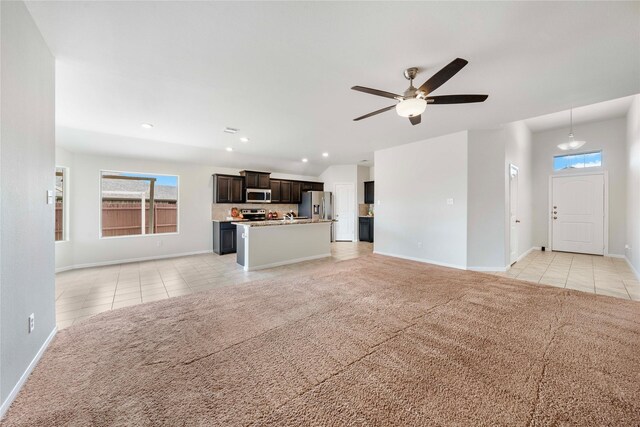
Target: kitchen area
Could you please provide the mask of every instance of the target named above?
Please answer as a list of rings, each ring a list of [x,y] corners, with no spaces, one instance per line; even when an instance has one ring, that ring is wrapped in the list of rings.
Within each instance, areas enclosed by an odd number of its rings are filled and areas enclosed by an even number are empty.
[[[333,240],[332,193],[324,191],[324,183],[319,182],[277,179],[272,179],[269,172],[248,171],[244,170],[237,175],[213,174],[213,198],[212,211],[213,233],[213,252],[220,255],[236,253],[237,261],[245,270],[249,271],[331,256],[331,244]]]

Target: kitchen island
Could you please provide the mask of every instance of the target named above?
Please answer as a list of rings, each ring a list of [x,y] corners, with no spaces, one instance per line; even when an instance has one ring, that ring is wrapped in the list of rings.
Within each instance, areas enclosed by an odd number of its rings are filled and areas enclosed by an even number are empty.
[[[302,219],[298,220],[279,220],[234,222],[237,227],[237,262],[244,267],[244,271],[250,271],[327,257],[331,256],[331,220],[319,220]]]

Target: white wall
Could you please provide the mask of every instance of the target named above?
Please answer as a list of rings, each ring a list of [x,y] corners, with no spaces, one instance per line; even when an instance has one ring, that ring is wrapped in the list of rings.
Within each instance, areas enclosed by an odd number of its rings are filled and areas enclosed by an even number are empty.
[[[82,153],[71,153],[58,147],[56,160],[59,165],[69,166],[70,204],[70,242],[56,244],[56,266],[58,270],[119,262],[212,251],[212,233],[211,210],[213,187],[212,173],[238,174],[239,169],[178,162],[145,161],[140,159],[90,155]],[[105,170],[179,175],[179,200],[178,205],[179,233],[110,238],[100,239],[100,173]],[[317,177],[272,173],[273,178],[311,180],[317,180]]]
[[[370,179],[370,168],[365,166],[357,165],[357,203],[360,204],[364,203],[364,182],[369,181]]]
[[[467,264],[467,131],[377,151],[375,153],[376,200],[381,202],[375,206],[376,211],[374,251],[378,253],[464,268]],[[454,205],[447,205],[447,198],[454,198]]]
[[[505,268],[505,252],[509,250],[505,245],[505,190],[504,186],[505,174],[505,130],[475,130],[469,132],[468,155],[469,159],[468,170],[468,211],[467,220],[468,234],[467,257],[468,267],[472,269],[491,269],[497,270]]]
[[[504,168],[505,202],[505,266],[510,265],[510,235],[511,231],[509,213],[509,165],[513,164],[519,168],[518,187],[517,218],[522,222],[516,225],[518,233],[518,249],[517,253],[518,257],[528,252],[534,245],[532,237],[534,225],[533,219],[533,146],[532,133],[524,122],[520,121],[510,123],[504,126],[505,134],[505,163]]]
[[[468,210],[468,269],[495,270],[504,269],[510,265],[510,237],[511,231],[509,215],[510,188],[509,175],[510,163],[519,168],[518,186],[517,217],[521,221],[517,226],[517,255],[521,256],[531,249],[532,219],[532,210],[531,206],[532,190],[531,176],[532,172],[532,161],[531,154],[532,148],[531,133],[525,123],[520,121],[510,123],[497,130],[479,130],[469,131]]]
[[[55,331],[54,226],[54,204],[46,204],[47,190],[53,191],[55,184],[54,174],[55,114],[54,59],[26,8],[23,2],[4,2],[0,3],[1,36],[0,127],[0,312],[0,417],[4,412]],[[28,334],[28,317],[32,312],[35,316],[35,330]]]
[[[638,280],[640,280],[640,95],[636,95],[627,116],[626,151],[628,171],[627,172],[627,211],[626,215],[627,219],[626,244],[631,246],[625,254],[635,270]]]
[[[609,175],[609,254],[624,254],[624,247],[626,238],[627,204],[627,125],[625,117],[580,124],[574,126],[574,133],[577,138],[586,140],[586,144],[577,152],[602,150],[602,168],[591,168],[587,170],[572,170],[556,173],[560,174],[583,173],[587,171],[596,171],[607,170]],[[568,154],[557,148],[557,144],[566,140],[568,133],[567,127],[533,134],[533,208],[534,220],[533,245],[549,247],[548,236],[548,218],[549,176],[554,175],[553,166],[553,155]]]

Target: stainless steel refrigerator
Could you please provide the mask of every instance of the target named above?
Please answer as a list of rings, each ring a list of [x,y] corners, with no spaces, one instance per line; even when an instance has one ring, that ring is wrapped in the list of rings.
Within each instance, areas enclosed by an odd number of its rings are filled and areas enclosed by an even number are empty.
[[[302,192],[301,202],[298,206],[298,216],[307,217],[313,220],[332,220],[333,218],[332,192],[314,191]],[[333,223],[330,228],[331,230],[331,241],[334,241],[333,234]]]

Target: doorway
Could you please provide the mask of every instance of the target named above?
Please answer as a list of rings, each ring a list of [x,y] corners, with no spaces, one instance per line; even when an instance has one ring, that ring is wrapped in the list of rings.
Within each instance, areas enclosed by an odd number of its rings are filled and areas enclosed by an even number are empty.
[[[355,229],[355,187],[353,183],[340,183],[335,185],[335,220],[337,221],[335,224],[335,241],[354,241],[355,237],[354,233]]]
[[[509,171],[509,207],[510,229],[510,265],[514,264],[518,259],[518,225],[520,221],[517,216],[518,196],[518,190],[519,168],[512,164],[510,164]]]
[[[556,176],[551,178],[551,207],[550,232],[553,251],[559,251],[601,255],[605,254],[605,237],[606,231],[605,224],[606,208],[605,175],[601,173],[570,176]]]

